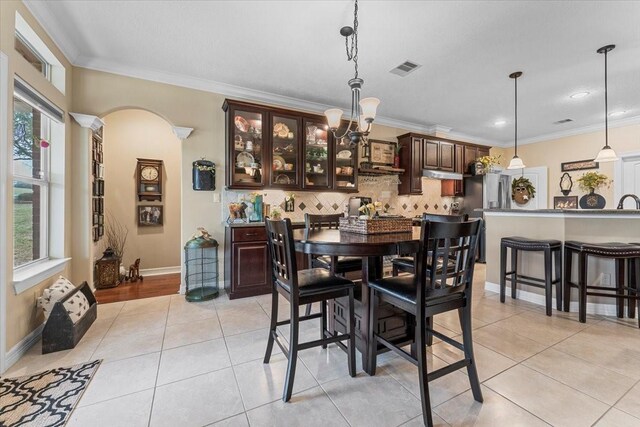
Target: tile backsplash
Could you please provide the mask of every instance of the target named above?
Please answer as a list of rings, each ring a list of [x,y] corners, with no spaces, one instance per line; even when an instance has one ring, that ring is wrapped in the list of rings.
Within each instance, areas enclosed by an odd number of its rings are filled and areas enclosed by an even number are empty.
[[[427,212],[443,214],[447,214],[453,201],[459,202],[462,209],[463,198],[441,197],[441,181],[424,178],[422,183],[423,195],[398,195],[397,182],[395,177],[380,176],[382,177],[359,177],[359,193],[316,192],[288,191],[270,189],[258,191],[263,195],[263,202],[280,208],[284,217],[288,217],[293,221],[303,221],[305,213],[316,214],[344,213],[350,197],[359,196],[370,197],[375,201],[379,201],[390,208],[389,213],[412,217]],[[228,217],[227,203],[238,201],[249,195],[252,191],[224,190],[223,219]],[[295,212],[284,212],[285,197],[291,193],[295,193]]]

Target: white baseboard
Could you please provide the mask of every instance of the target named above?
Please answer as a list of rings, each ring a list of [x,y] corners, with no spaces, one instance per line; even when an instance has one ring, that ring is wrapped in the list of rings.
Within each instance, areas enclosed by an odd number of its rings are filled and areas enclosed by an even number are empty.
[[[5,361],[6,361],[6,368],[8,369],[14,364],[35,344],[40,340],[42,332],[44,327],[44,322],[28,335],[25,337],[11,349],[7,353]]]
[[[587,302],[587,314],[593,314],[611,316],[616,316],[616,304],[611,304],[593,303]],[[516,297],[521,300],[533,303],[539,305],[546,306],[545,295],[523,290],[519,288],[516,291]],[[485,290],[493,292],[499,293],[500,289],[499,284],[486,281],[485,284]],[[570,312],[578,312],[578,302],[573,300],[570,304]],[[556,307],[556,300],[554,296],[552,299],[552,307]],[[510,298],[510,286],[507,286],[507,297]],[[526,285],[517,285],[520,286],[528,286]]]
[[[143,277],[148,276],[153,276],[169,274],[180,273],[181,271],[181,266],[174,266],[170,267],[151,268],[147,269],[140,269],[140,273]]]

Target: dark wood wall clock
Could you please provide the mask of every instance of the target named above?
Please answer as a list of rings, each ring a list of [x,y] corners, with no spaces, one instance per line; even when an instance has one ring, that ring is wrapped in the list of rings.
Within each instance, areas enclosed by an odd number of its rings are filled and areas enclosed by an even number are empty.
[[[137,158],[137,189],[139,201],[162,201],[162,175],[163,161],[160,160]]]

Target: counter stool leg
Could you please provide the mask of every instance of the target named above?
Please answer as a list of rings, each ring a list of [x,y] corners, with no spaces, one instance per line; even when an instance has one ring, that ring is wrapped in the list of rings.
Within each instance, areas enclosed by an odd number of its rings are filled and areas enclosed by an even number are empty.
[[[507,247],[503,244],[501,244],[500,255],[500,300],[503,304],[505,302],[506,284],[506,271],[507,251]]]
[[[293,301],[291,301],[290,334],[289,346],[288,363],[285,381],[285,386],[283,394],[283,401],[288,402],[291,398],[294,382],[297,360],[299,332],[299,306]]]
[[[570,283],[572,275],[572,259],[573,251],[565,247],[564,252],[564,272],[562,280],[563,284],[563,304],[565,313],[570,311],[571,293],[571,287]]]
[[[579,321],[582,323],[586,323],[586,309],[587,287],[586,288],[587,280],[587,256],[585,253],[579,252],[579,276],[578,280],[579,298]]]
[[[545,290],[546,315],[551,317],[552,313],[552,266],[551,249],[544,249],[544,258]]]
[[[627,275],[628,275],[627,285],[628,289],[627,293],[629,297],[627,302],[628,306],[628,318],[635,318],[636,299],[638,292],[638,273],[639,259],[635,258],[629,259],[628,271]]]
[[[615,264],[616,286],[616,294],[619,296],[624,296],[625,292],[624,288],[625,278],[625,264],[626,260],[622,259],[616,259]],[[616,297],[617,318],[624,318],[624,297]]]
[[[327,306],[326,301],[322,301],[320,302],[321,306],[321,336],[320,338],[324,340],[324,339],[328,337],[327,316]],[[323,344],[321,348],[326,349],[327,348],[327,344]]]
[[[512,247],[511,250],[511,263],[513,272],[511,284],[511,298],[516,299],[517,282],[518,276],[518,250]]]
[[[562,266],[562,249],[557,249],[554,253],[554,258],[556,281],[556,307],[558,311],[562,310],[563,293]]]

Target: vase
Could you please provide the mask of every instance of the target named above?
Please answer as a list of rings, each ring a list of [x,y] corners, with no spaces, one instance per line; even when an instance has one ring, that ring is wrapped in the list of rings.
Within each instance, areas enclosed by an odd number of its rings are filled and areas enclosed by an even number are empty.
[[[398,155],[397,154],[394,158],[394,168],[400,168],[400,156]]]
[[[603,209],[606,204],[606,199],[602,196],[596,193],[591,188],[591,192],[581,197],[579,202],[580,208],[585,209]]]

